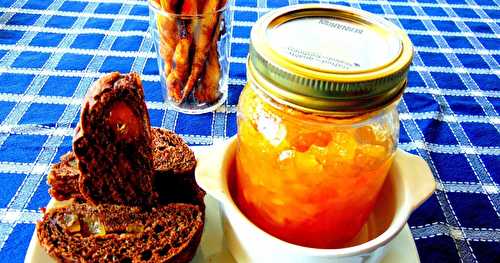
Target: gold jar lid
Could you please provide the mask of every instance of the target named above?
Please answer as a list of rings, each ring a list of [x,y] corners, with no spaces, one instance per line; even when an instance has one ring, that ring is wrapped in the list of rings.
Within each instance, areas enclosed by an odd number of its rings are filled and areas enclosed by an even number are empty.
[[[315,4],[289,6],[272,11],[257,21],[252,30],[250,40],[250,52],[247,65],[247,77],[270,96],[279,102],[305,111],[323,114],[353,114],[376,110],[394,101],[400,97],[406,85],[407,73],[413,57],[413,49],[410,39],[401,29],[383,18],[361,10],[337,5]]]

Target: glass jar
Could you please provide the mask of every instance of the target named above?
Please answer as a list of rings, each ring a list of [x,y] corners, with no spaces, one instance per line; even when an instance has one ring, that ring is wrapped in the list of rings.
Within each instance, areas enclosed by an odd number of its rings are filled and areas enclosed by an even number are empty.
[[[226,0],[205,1],[187,0],[175,5],[176,1],[167,1],[149,0],[149,9],[150,31],[157,53],[157,59],[163,96],[165,101],[172,108],[180,112],[191,114],[200,114],[213,111],[225,102],[227,95],[229,72],[230,25],[231,16],[229,7]]]
[[[276,10],[261,18],[252,29],[250,54],[247,64],[248,82],[241,95],[238,107],[238,143],[236,159],[236,177],[231,187],[232,195],[241,211],[254,223],[267,232],[285,241],[304,246],[322,248],[341,248],[357,235],[373,208],[392,162],[399,135],[399,120],[396,106],[406,85],[407,73],[413,54],[411,42],[403,32],[389,22],[367,12],[345,7],[330,5],[299,5]],[[332,42],[340,38],[342,43]]]

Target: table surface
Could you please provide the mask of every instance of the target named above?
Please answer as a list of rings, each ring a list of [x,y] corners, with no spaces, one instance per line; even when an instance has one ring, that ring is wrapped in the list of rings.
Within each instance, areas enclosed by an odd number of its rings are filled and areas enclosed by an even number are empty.
[[[62,154],[71,150],[72,131],[77,122],[82,98],[93,81],[107,72],[118,70],[122,72],[134,71],[141,72],[152,124],[175,130],[191,145],[208,145],[236,134],[236,106],[239,94],[245,82],[245,60],[248,50],[248,37],[253,22],[266,11],[280,6],[312,1],[282,0],[230,0],[234,15],[228,102],[215,112],[196,116],[181,114],[166,108],[162,102],[156,57],[151,39],[148,34],[148,7],[145,1],[93,0],[0,0],[0,262],[22,262],[36,222],[41,216],[39,208],[45,206],[49,199],[46,176],[51,164],[57,162]],[[496,0],[462,0],[380,1],[359,0],[330,2],[363,9],[381,15],[406,30],[415,46],[415,58],[409,74],[409,85],[399,106],[401,121],[400,147],[423,157],[429,164],[438,183],[437,192],[411,216],[409,222],[422,262],[500,262],[500,78],[500,2]]]

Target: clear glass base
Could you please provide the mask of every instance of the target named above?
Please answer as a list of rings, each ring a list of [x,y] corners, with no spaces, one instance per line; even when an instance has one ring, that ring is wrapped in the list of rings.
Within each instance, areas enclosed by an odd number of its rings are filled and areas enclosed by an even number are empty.
[[[179,112],[187,114],[192,114],[194,115],[199,114],[203,114],[205,113],[214,111],[219,107],[226,101],[227,97],[227,92],[223,92],[225,93],[222,93],[218,100],[209,104],[205,103],[199,104],[193,104],[188,102],[186,103],[177,104],[167,99],[166,102],[171,108]]]

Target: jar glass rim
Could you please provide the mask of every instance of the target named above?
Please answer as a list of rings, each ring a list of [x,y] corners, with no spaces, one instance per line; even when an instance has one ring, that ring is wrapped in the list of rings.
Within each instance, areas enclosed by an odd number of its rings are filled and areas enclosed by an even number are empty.
[[[325,113],[312,112],[302,109],[296,107],[287,103],[283,103],[270,96],[269,94],[252,83],[247,83],[246,88],[252,89],[257,96],[270,106],[283,114],[287,114],[287,118],[293,118],[296,122],[305,123],[312,123],[316,124],[319,122],[326,124],[332,124],[340,127],[345,126],[354,127],[357,125],[363,126],[368,122],[374,122],[377,117],[384,115],[388,112],[393,110],[397,110],[397,106],[401,99],[401,96],[384,106],[372,111],[364,112],[358,112],[351,114],[335,114],[335,112],[323,112]]]

